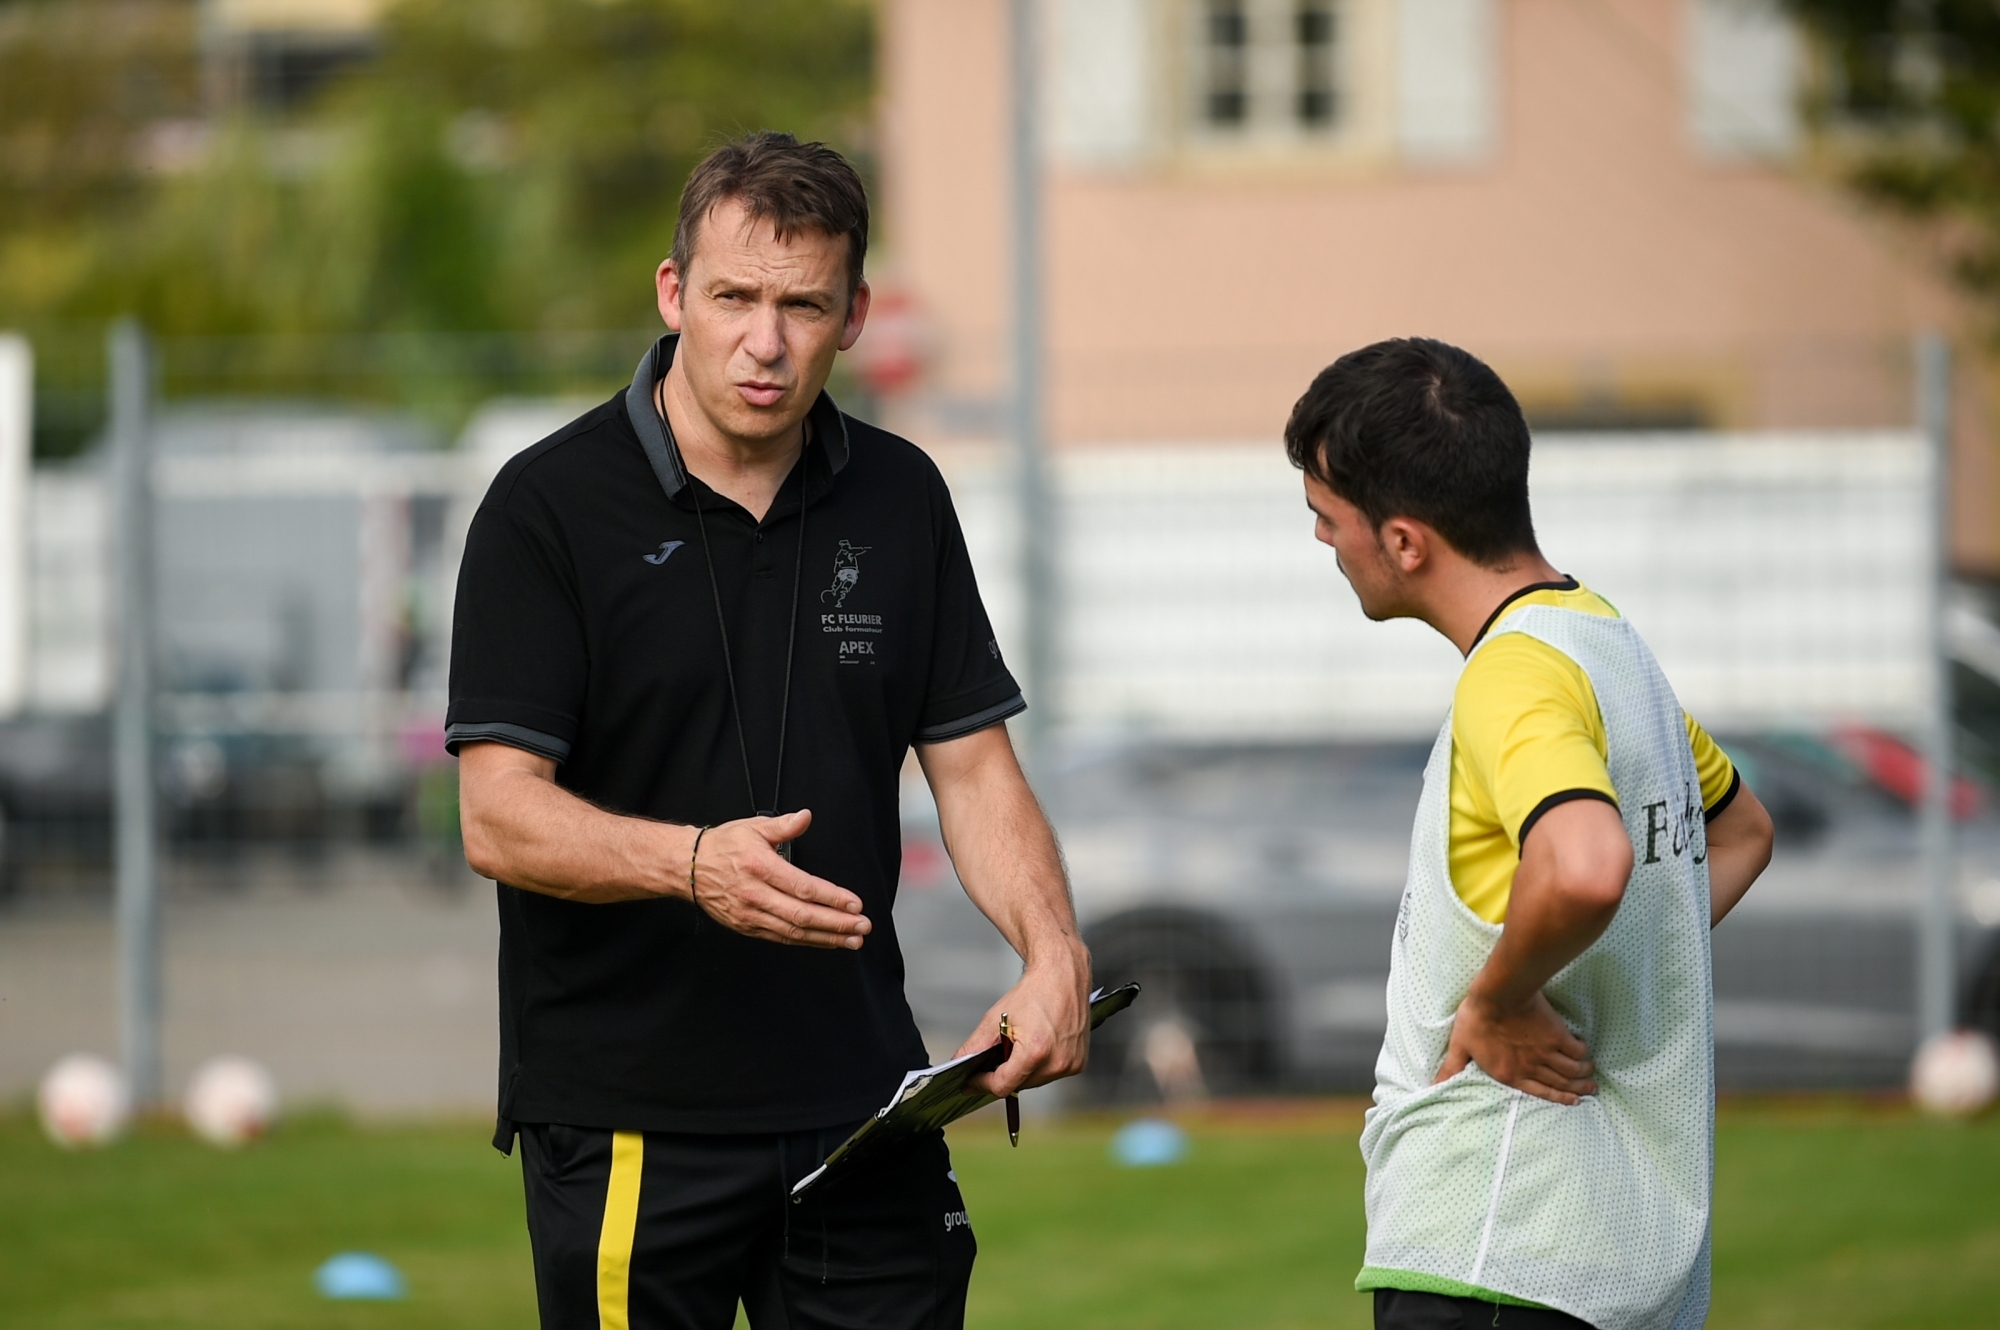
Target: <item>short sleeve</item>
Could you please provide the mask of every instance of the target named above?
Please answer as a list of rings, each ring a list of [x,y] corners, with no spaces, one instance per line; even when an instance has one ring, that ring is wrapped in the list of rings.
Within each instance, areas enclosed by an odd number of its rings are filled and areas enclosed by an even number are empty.
[[[1464,748],[1467,768],[1486,787],[1494,816],[1517,852],[1537,819],[1552,807],[1575,798],[1597,798],[1616,805],[1616,794],[1608,770],[1604,732],[1593,688],[1581,668],[1553,648],[1524,634],[1504,634],[1485,645],[1466,669],[1455,698],[1454,739]]]
[[[931,477],[937,598],[928,682],[915,739],[917,743],[938,743],[961,737],[1001,722],[1027,709],[1021,689],[1007,668],[982,601],[963,535],[944,479],[933,470]]]
[[[525,517],[490,501],[477,512],[468,533],[455,600],[446,736],[446,748],[455,755],[468,742],[494,741],[564,762],[576,737],[587,680],[587,655],[580,608],[569,561],[559,553],[551,536]]]
[[[1722,813],[1735,798],[1741,787],[1741,778],[1731,759],[1693,717],[1684,713],[1684,721],[1701,788],[1705,819],[1711,821]]]

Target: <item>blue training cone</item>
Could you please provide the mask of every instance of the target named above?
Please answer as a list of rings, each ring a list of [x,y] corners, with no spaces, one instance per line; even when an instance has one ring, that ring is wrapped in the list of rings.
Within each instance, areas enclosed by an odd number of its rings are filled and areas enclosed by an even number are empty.
[[[315,1287],[324,1298],[339,1300],[399,1300],[406,1296],[406,1286],[402,1275],[391,1263],[375,1254],[363,1252],[344,1252],[331,1257],[318,1268],[314,1276]]]
[[[1176,1164],[1184,1158],[1188,1150],[1188,1140],[1184,1131],[1172,1122],[1159,1119],[1140,1119],[1124,1124],[1112,1138],[1111,1149],[1114,1160],[1125,1167],[1152,1167]]]

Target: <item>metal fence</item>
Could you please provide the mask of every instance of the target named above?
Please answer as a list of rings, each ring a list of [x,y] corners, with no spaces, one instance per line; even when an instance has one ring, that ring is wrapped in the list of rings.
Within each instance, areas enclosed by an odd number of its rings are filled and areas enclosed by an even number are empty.
[[[286,1093],[391,1109],[490,1101],[493,910],[457,853],[455,772],[441,749],[452,584],[470,510],[503,461],[618,387],[649,333],[585,337],[162,342],[144,385],[154,760],[162,845],[158,1028],[167,1092],[205,1055],[247,1051],[276,1069]],[[1054,723],[1056,759],[1043,774],[1100,956],[1148,977],[1179,1033],[1138,1020],[1109,1054],[1113,1095],[1188,1084],[1184,1043],[1212,1089],[1359,1084],[1380,1030],[1378,921],[1393,905],[1413,791],[1407,750],[1436,728],[1458,666],[1450,648],[1416,625],[1366,623],[1311,525],[1276,440],[1060,448],[1049,463],[1053,683],[1034,702]],[[1936,714],[1933,453],[1921,430],[1884,428],[1883,386],[1869,379],[1865,429],[1746,433],[1546,433],[1538,441],[1533,483],[1544,547],[1636,620],[1694,712],[1731,739],[1772,788],[1800,788],[1768,917],[1737,934],[1719,1030],[1741,1083],[1894,1080],[1928,1015],[1915,1002],[1918,904],[1926,890],[1909,782],[1889,772]],[[7,905],[0,922],[0,1092],[21,1089],[62,1051],[115,1048],[116,1007],[144,997],[116,983],[110,894],[121,518],[106,454],[104,356],[68,333],[47,340],[27,501],[24,710],[0,727]],[[916,787],[911,790],[904,922],[919,1018],[937,1045],[1005,983],[1006,962],[991,931],[960,901]],[[1029,622],[1012,460],[993,442],[938,444],[1002,644],[1017,658]],[[2000,860],[1975,826],[1943,890],[1975,906]],[[1968,605],[1958,614],[1957,653],[1990,673],[2000,632]],[[1946,942],[1971,986],[1989,941],[1963,908]]]

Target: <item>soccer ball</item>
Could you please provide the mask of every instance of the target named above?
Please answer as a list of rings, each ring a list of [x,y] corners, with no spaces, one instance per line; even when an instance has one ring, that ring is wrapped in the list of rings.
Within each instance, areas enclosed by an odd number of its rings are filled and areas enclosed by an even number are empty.
[[[266,1132],[277,1110],[277,1090],[269,1073],[259,1063],[237,1055],[212,1058],[196,1070],[186,1093],[183,1106],[185,1119],[199,1136],[220,1148],[236,1148]]]
[[[1928,1038],[1919,1049],[1911,1069],[1911,1091],[1914,1101],[1925,1111],[1942,1116],[1965,1117],[1975,1115],[1991,1105],[2000,1089],[2000,1056],[1996,1056],[1994,1040],[1978,1030],[1957,1030]]]
[[[121,1133],[129,1118],[130,1096],[122,1074],[108,1062],[91,1054],[72,1054],[61,1059],[47,1072],[40,1083],[37,1100],[41,1123],[50,1140],[68,1149],[107,1145]]]

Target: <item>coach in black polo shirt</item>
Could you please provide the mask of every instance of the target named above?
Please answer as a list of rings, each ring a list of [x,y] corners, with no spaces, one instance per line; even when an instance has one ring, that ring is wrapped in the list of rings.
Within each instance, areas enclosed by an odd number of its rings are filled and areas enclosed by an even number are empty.
[[[1006,1010],[1018,1044],[987,1086],[997,1095],[1077,1072],[1086,1056],[1088,970],[1052,835],[1017,766],[1002,722],[1025,706],[992,638],[947,489],[932,462],[912,444],[842,414],[823,390],[835,356],[862,334],[867,202],[851,166],[827,147],[765,133],[717,150],[691,175],[657,294],[670,334],[648,350],[629,389],[508,462],[470,528],[457,597],[448,738],[459,758],[467,858],[501,885],[500,1145],[520,1136],[543,1326],[727,1328],[740,1298],[758,1327],[960,1325],[974,1245],[941,1137],[921,1142],[788,1205],[786,1190],[927,1058],[908,1009],[892,909],[899,870],[898,775],[913,744],[936,796],[946,840],[966,889],[1025,959],[1023,976],[964,1045],[990,1043]]]

